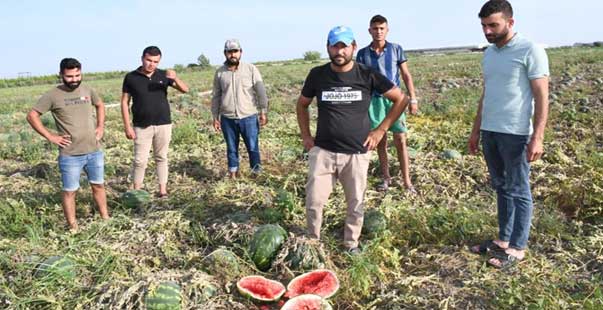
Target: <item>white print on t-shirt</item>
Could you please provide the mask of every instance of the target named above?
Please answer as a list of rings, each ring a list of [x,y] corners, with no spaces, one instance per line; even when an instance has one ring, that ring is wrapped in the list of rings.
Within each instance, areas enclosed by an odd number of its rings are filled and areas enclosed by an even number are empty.
[[[351,90],[351,87],[338,87],[333,89],[333,91],[322,91],[321,98],[323,102],[327,101],[334,102],[341,102],[362,101],[362,91],[358,90]]]

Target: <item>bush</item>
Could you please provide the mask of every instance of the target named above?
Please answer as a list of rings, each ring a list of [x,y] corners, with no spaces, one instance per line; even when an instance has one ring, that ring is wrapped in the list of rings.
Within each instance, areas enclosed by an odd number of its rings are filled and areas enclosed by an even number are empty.
[[[321,56],[320,52],[316,51],[306,51],[303,55],[303,59],[307,61],[313,61],[318,60],[322,57]]]

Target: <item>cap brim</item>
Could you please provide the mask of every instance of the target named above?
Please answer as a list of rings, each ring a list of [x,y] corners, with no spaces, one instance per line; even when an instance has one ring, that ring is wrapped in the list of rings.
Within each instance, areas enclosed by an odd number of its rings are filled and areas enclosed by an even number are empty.
[[[329,45],[332,46],[333,46],[340,42],[345,44],[346,46],[350,46],[354,40],[352,39],[335,39],[333,40],[329,40]]]

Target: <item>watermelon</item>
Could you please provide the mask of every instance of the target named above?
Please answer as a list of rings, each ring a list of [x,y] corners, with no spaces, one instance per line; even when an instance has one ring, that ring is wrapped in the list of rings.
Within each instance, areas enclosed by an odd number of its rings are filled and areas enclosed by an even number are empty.
[[[319,269],[305,273],[295,278],[288,284],[287,289],[286,297],[290,298],[305,294],[314,294],[322,297],[326,299],[333,296],[339,288],[339,281],[334,272],[327,269]]]
[[[442,155],[444,159],[450,160],[454,160],[461,159],[462,157],[461,153],[456,150],[451,149],[447,149],[443,151]]]
[[[280,248],[286,239],[287,235],[286,231],[278,225],[268,224],[260,227],[254,234],[250,243],[249,254],[252,260],[260,271],[265,271],[269,269],[275,256],[277,255]]]
[[[151,195],[144,190],[130,190],[123,194],[121,200],[122,200],[122,204],[128,208],[132,209],[136,208],[143,207],[151,200]]]
[[[177,283],[170,281],[165,281],[167,282],[162,282],[148,291],[145,298],[145,304],[148,310],[177,310],[181,309],[181,291],[180,287]]]
[[[260,302],[274,302],[279,300],[284,294],[286,290],[284,285],[277,281],[271,280],[261,276],[252,276],[245,276],[236,283],[239,293],[244,296]]]
[[[217,249],[201,260],[201,266],[203,270],[212,275],[225,280],[230,281],[235,279],[239,277],[241,273],[241,268],[238,261],[239,261],[238,257],[232,252],[228,250],[223,248]]]
[[[299,310],[303,309],[306,310],[332,310],[332,308],[328,301],[320,296],[312,294],[304,294],[295,297],[287,301],[280,310]]]
[[[75,263],[67,257],[59,256],[51,256],[38,265],[34,274],[35,276],[40,277],[44,277],[54,275],[71,279],[74,279],[76,276]]]
[[[387,220],[385,216],[378,210],[373,209],[366,212],[364,216],[364,220],[362,229],[362,233],[367,235],[369,238],[373,238],[381,234],[387,227]]]

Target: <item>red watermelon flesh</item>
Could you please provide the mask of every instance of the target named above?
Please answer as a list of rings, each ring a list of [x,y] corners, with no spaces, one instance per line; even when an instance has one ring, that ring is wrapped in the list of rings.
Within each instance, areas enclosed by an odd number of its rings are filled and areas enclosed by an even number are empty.
[[[328,302],[320,296],[311,294],[304,294],[295,297],[287,301],[280,310],[332,310],[332,308]]]
[[[237,282],[237,287],[240,293],[245,296],[253,299],[259,301],[268,302],[277,301],[284,294],[286,289],[284,285],[277,281],[271,280],[261,276],[248,276],[243,278]]]
[[[285,296],[290,298],[304,294],[314,294],[326,298],[333,296],[339,288],[339,282],[334,272],[326,269],[320,269],[303,274],[293,279],[287,287],[287,292]]]

